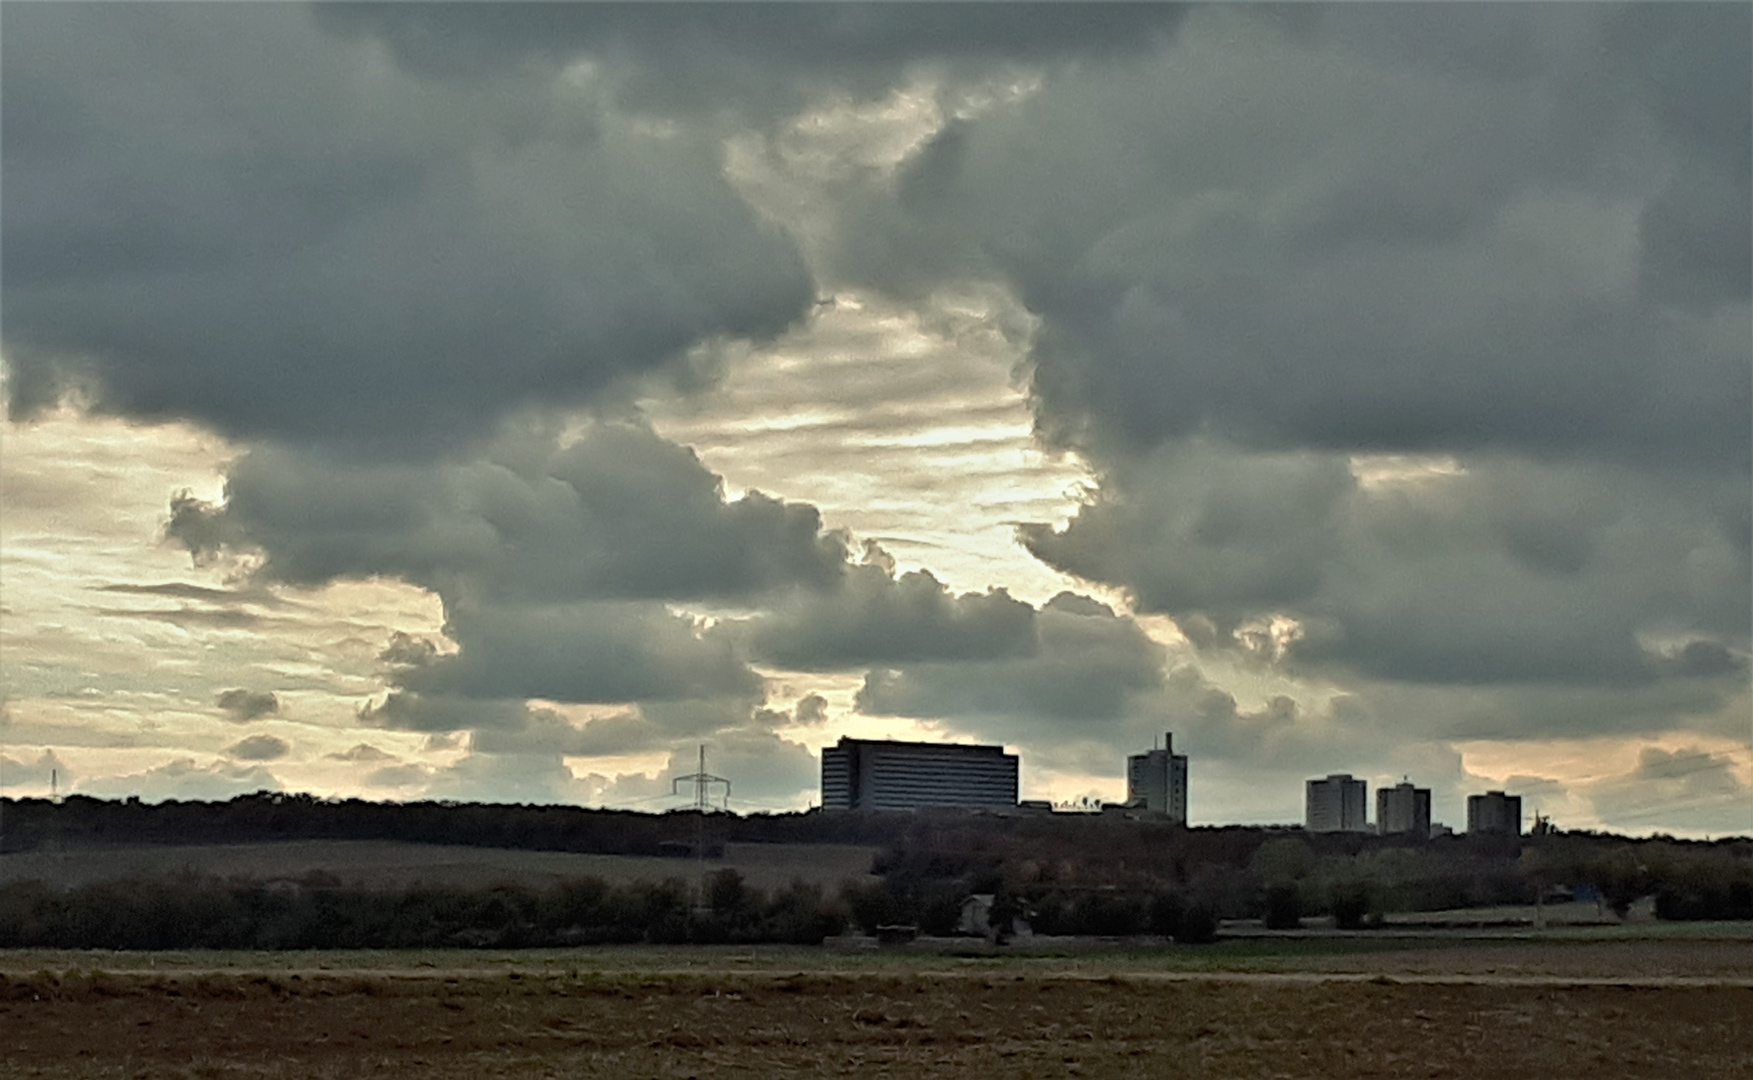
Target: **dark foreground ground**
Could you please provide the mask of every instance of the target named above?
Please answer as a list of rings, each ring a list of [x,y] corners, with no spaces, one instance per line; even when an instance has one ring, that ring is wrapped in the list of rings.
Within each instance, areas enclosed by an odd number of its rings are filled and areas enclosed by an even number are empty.
[[[1196,952],[1007,960],[888,956],[842,958],[807,950],[613,951],[510,955],[453,954],[182,955],[0,954],[0,1076],[71,1078],[831,1077],[852,1076],[1022,1078],[1059,1077],[1753,1077],[1753,943],[1615,943],[1514,947]]]

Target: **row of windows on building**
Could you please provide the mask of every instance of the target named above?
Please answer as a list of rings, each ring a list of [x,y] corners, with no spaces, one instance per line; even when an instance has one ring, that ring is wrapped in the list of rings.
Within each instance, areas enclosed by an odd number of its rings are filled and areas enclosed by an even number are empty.
[[[1019,758],[997,746],[869,740],[844,737],[821,753],[821,797],[824,811],[905,810],[932,808],[993,809],[1019,806]],[[1425,836],[1432,834],[1430,791],[1407,782],[1377,791],[1376,822],[1373,831],[1367,816],[1367,782],[1344,773],[1307,781],[1305,827],[1318,832],[1364,831]],[[1165,734],[1163,747],[1127,757],[1127,808],[1178,821],[1187,821],[1188,758],[1172,751],[1172,733]],[[1520,797],[1491,792],[1468,797],[1468,833],[1521,833]]]

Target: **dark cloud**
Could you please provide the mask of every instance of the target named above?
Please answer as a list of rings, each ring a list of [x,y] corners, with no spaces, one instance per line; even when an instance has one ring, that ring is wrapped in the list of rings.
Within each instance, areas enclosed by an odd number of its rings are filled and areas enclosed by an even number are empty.
[[[1173,48],[1146,62],[1080,69],[1022,104],[948,129],[900,180],[898,216],[870,219],[884,233],[914,238],[894,264],[866,267],[898,287],[917,289],[921,272],[1001,273],[1046,323],[1036,349],[1035,390],[1047,431],[1089,448],[1145,445],[1204,432],[1255,447],[1391,452],[1495,449],[1679,461],[1744,471],[1749,461],[1746,290],[1745,168],[1700,147],[1745,146],[1747,12],[1682,6],[1644,10],[1671,56],[1712,58],[1707,75],[1673,79],[1662,109],[1618,81],[1611,9],[1586,7],[1555,15],[1568,29],[1532,37],[1513,71],[1431,62],[1459,37],[1523,19],[1488,6],[1429,15],[1415,33],[1362,40],[1356,27],[1378,27],[1370,10],[1300,38],[1278,34],[1243,13],[1202,9]],[[1637,290],[1648,259],[1668,259],[1658,225],[1675,198],[1720,248],[1675,257],[1707,279],[1721,320]],[[1693,110],[1719,118],[1697,132],[1680,119]],[[856,246],[845,254],[849,273],[861,266]],[[1431,48],[1395,47],[1409,37]]]
[[[546,606],[526,605],[451,611],[446,632],[460,647],[458,652],[402,674],[400,684],[414,691],[481,698],[534,697],[567,702],[610,703],[630,701],[706,698],[729,694],[758,695],[761,683],[723,638],[701,634],[693,624],[654,604],[599,603]]]
[[[1161,685],[1163,652],[1134,621],[1084,597],[1064,593],[1044,605],[1035,617],[1036,645],[1026,656],[960,663],[924,662],[870,671],[856,697],[859,710],[868,714],[950,719],[968,727],[970,719],[1001,720],[1005,731],[1077,737],[1078,731],[1060,728],[1068,722],[1101,725],[1124,714],[1132,697]]]
[[[824,531],[815,509],[753,493],[727,501],[720,481],[690,452],[633,423],[593,421],[567,437],[548,424],[512,425],[481,460],[425,464],[344,460],[320,452],[258,447],[232,466],[223,505],[183,505],[168,530],[202,560],[245,548],[255,559],[254,581],[313,586],[344,578],[394,577],[435,591],[445,603],[445,632],[457,649],[441,653],[431,642],[399,636],[383,656],[399,694],[365,714],[373,724],[429,731],[521,726],[525,698],[591,703],[729,701],[742,719],[763,694],[761,680],[738,653],[732,640],[665,606],[669,600],[751,601],[772,593],[833,588],[847,571],[845,538]]]
[[[263,791],[280,791],[283,785],[265,767],[221,760],[206,766],[198,765],[193,759],[183,758],[134,774],[90,780],[79,785],[79,793],[102,798],[138,797],[149,802],[175,799],[187,801],[224,801],[240,795]]]
[[[530,723],[532,709],[522,700],[484,700],[445,695],[425,695],[394,689],[380,702],[369,702],[360,708],[357,719],[366,726],[444,735],[454,732],[493,728],[520,730]]]
[[[502,754],[469,753],[450,765],[432,770],[424,777],[383,770],[385,781],[423,779],[426,786],[421,794],[426,798],[529,804],[554,804],[583,802],[588,790],[570,771],[558,753]]]
[[[531,404],[582,403],[623,377],[657,371],[704,337],[773,335],[807,310],[814,290],[793,245],[758,219],[724,179],[716,142],[681,129],[659,132],[616,116],[585,86],[533,68],[508,72],[497,93],[419,80],[381,63],[371,42],[342,40],[316,30],[310,7],[265,5],[199,11],[156,6],[26,8],[10,14],[5,38],[6,342],[13,413],[28,412],[77,382],[100,408],[140,418],[190,418],[228,435],[335,444],[401,457],[481,436],[507,411]],[[106,71],[101,81],[77,74],[92,65]]]
[[[1335,680],[1358,696],[1353,722],[1386,738],[1667,730],[1719,725],[1750,644],[1749,416],[1749,14],[1744,8],[1336,6],[1284,12],[1259,7],[1194,9],[1174,42],[1142,55],[1048,73],[1037,93],[948,123],[885,192],[875,186],[841,207],[825,273],[919,299],[955,280],[1001,278],[1041,322],[1033,340],[1031,389],[1042,435],[1080,450],[1100,471],[1100,487],[1066,528],[1023,527],[1022,542],[1056,569],[1126,589],[1143,610],[1170,613],[1218,671],[1267,659],[1275,675]],[[1321,707],[1302,699],[1294,722],[1260,723],[1288,747],[1327,724]],[[904,697],[909,680],[880,675],[866,694]],[[1255,710],[1208,722],[1252,732]],[[1199,717],[1198,703],[1169,692],[1160,703]],[[1370,484],[1368,472],[1398,469],[1402,480]]]
[[[1170,36],[1183,15],[1178,4],[1077,3],[976,3],[890,4],[692,3],[649,5],[515,3],[487,5],[360,4],[318,7],[319,21],[343,34],[369,34],[386,43],[398,61],[411,70],[436,78],[490,79],[530,59],[556,65],[584,55],[612,72],[620,101],[634,108],[689,114],[735,108],[758,118],[790,114],[817,97],[838,92],[877,96],[924,62],[982,68],[1135,52]]]
[[[819,787],[820,767],[818,755],[807,747],[762,730],[742,729],[724,732],[707,741],[707,772],[730,780],[729,797],[731,808],[796,805]],[[665,779],[693,774],[698,768],[697,747],[676,748],[661,775]]]
[[[150,619],[181,627],[195,627],[225,629],[260,629],[272,621],[252,612],[235,610],[210,610],[183,608],[168,610],[153,610],[98,608],[93,613],[109,617]]]
[[[670,742],[670,733],[637,712],[631,711],[594,719],[579,726],[549,710],[531,710],[526,722],[517,727],[491,727],[477,730],[471,738],[470,748],[474,753],[497,754],[531,754],[546,753],[590,757],[646,752],[663,747]]]
[[[796,806],[811,799],[819,782],[819,758],[811,749],[764,731],[747,729],[721,733],[706,742],[706,772],[729,781],[728,793],[723,784],[711,783],[708,793],[712,806],[726,804],[733,810],[743,811]],[[673,747],[664,767],[655,774],[626,773],[611,777],[593,773],[581,779],[589,801],[610,805],[633,805],[653,809],[692,806],[695,795],[693,783],[686,778],[699,771],[699,745]]]
[[[1303,768],[1420,766],[1462,782],[1435,740],[1720,729],[1744,683],[1753,622],[1750,339],[1749,10],[1743,5],[511,5],[19,6],[6,12],[3,101],[8,394],[22,416],[66,393],[134,419],[189,419],[241,442],[221,503],[176,495],[165,532],[204,566],[227,560],[261,592],[116,585],[193,606],[130,616],[260,631],[265,590],[383,577],[439,595],[448,642],[400,637],[382,655],[389,690],[360,719],[465,755],[446,769],[381,760],[369,783],[437,795],[551,801],[666,789],[653,777],[578,779],[563,757],[669,750],[683,771],[698,740],[714,743],[714,769],[782,800],[808,788],[814,769],[774,729],[827,720],[821,697],[770,708],[762,668],[868,671],[858,706],[1025,745],[1033,761],[1106,772],[1171,726],[1220,773],[1252,762],[1296,793]],[[1037,610],[998,590],[961,594],[875,559],[858,566],[811,506],[725,488],[690,452],[617,415],[660,376],[703,389],[717,353],[800,325],[819,289],[874,285],[941,317],[954,290],[1002,292],[1006,342],[1031,344],[1026,374],[1042,439],[1078,450],[1101,482],[1071,523],[1020,531],[1036,557],[1174,618],[1191,640],[1176,672],[1133,620],[1069,594]],[[887,97],[949,118],[896,176],[862,158],[820,189],[799,244],[750,206],[782,206],[787,188],[739,196],[727,145],[803,170],[779,123]],[[1630,820],[1667,800],[1712,818],[1743,793],[1710,755],[1695,771],[1661,758],[1593,794]],[[889,367],[846,365],[850,415],[799,419],[831,468],[861,453],[859,434],[907,425]],[[261,766],[183,761],[117,782],[155,793],[279,785]],[[545,703],[614,705],[586,723]],[[917,363],[906,388],[941,385],[945,372]],[[233,718],[264,715],[240,688]]]
[[[233,758],[242,761],[270,761],[283,757],[290,752],[290,746],[285,740],[269,735],[255,735],[244,738],[226,749],[226,753]]]
[[[223,691],[218,695],[215,703],[233,721],[246,722],[280,714],[281,704],[276,694],[269,691],[253,691],[242,688],[234,688]]]
[[[1610,466],[1537,466],[1519,461],[1482,460],[1465,467],[1367,485],[1354,478],[1347,462],[1327,454],[1261,455],[1196,442],[1164,447],[1111,473],[1112,482],[1063,529],[1024,528],[1023,540],[1038,557],[1073,574],[1126,587],[1141,608],[1214,625],[1212,644],[1234,646],[1237,631],[1251,620],[1290,614],[1301,626],[1284,651],[1297,665],[1414,682],[1478,684],[1551,680],[1568,683],[1635,683],[1670,675],[1715,676],[1731,672],[1730,647],[1744,655],[1753,618],[1753,586],[1745,554],[1722,528],[1719,509],[1746,499],[1739,484],[1647,476]],[[1678,659],[1665,658],[1646,643],[1653,634],[1701,634]]]
[[[370,744],[360,743],[346,751],[324,755],[329,759],[359,763],[374,763],[395,761],[396,757]]]
[[[369,787],[405,788],[418,786],[426,783],[431,778],[433,771],[430,767],[416,764],[400,764],[381,767],[368,774],[364,782]]]
[[[72,786],[74,774],[52,749],[45,749],[35,759],[22,760],[0,755],[0,777],[15,796],[22,789],[39,789],[46,794],[55,786],[62,792],[68,791]]]
[[[795,722],[802,725],[817,725],[825,722],[828,717],[826,699],[818,694],[810,693],[799,699],[794,710]]]
[[[1000,589],[981,594],[952,594],[928,571],[913,571],[897,577],[879,564],[848,568],[838,591],[807,593],[755,623],[749,637],[755,659],[792,670],[834,670],[873,664],[898,664],[927,661],[958,662],[1028,654],[1035,647],[1034,609]]]
[[[1746,656],[1738,656],[1717,642],[1698,640],[1687,642],[1673,659],[1681,674],[1699,677],[1708,677],[1733,674],[1746,671],[1748,665]]]
[[[548,425],[513,425],[482,460],[420,464],[361,461],[318,452],[259,446],[232,466],[221,507],[179,498],[166,532],[201,561],[230,548],[257,548],[266,555],[255,580],[312,586],[347,577],[387,576],[427,587],[452,600],[466,592],[506,603],[606,598],[700,599],[731,598],[795,584],[820,587],[836,582],[846,556],[843,540],[825,532],[813,506],[777,501],[756,491],[727,501],[719,478],[704,468],[691,450],[666,442],[639,423],[598,421],[568,441]]]
[[[1753,833],[1753,791],[1740,779],[1731,756],[1695,748],[1670,751],[1648,746],[1640,754],[1637,767],[1629,773],[1601,780],[1583,789],[1601,819],[1611,827],[1638,831],[1683,818],[1693,827],[1721,833]]]
[[[219,589],[179,581],[151,584],[120,583],[103,586],[101,591],[134,595],[156,596],[200,602],[222,607],[247,606],[278,608],[289,606],[289,602],[266,589]],[[189,536],[185,542],[190,547],[220,547],[213,539]],[[179,495],[173,502],[172,519],[176,519],[178,506],[200,505],[199,500]]]

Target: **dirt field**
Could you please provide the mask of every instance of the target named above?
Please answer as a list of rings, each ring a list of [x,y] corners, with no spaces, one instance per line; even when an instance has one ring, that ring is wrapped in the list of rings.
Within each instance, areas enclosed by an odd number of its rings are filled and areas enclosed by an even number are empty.
[[[183,846],[133,845],[111,849],[78,849],[56,854],[39,852],[10,853],[0,859],[0,882],[43,880],[67,887],[100,881],[188,873],[209,877],[297,881],[313,873],[330,874],[343,885],[382,889],[439,883],[458,888],[486,888],[506,881],[540,887],[568,878],[595,876],[614,884],[694,877],[699,865],[692,859],[602,855],[370,841],[289,841],[273,843]],[[707,870],[736,868],[750,885],[764,889],[782,888],[796,878],[834,888],[843,880],[864,878],[878,849],[851,845],[791,844],[727,844],[722,858],[705,860]]]
[[[1753,945],[1622,943],[1262,954],[1257,949],[1175,950],[1149,955],[1001,961],[899,956],[839,957],[813,950],[611,950],[525,954],[347,954],[100,956],[89,954],[0,954],[0,1077],[131,1077],[590,1077],[616,1078],[889,1076],[934,1078],[1355,1076],[1360,1077],[1724,1077],[1753,1075]]]

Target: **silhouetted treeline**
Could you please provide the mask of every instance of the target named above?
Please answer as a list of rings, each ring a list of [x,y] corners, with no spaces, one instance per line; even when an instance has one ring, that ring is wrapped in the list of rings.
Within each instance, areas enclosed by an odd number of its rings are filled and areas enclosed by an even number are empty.
[[[1389,913],[1533,903],[1537,898],[1600,897],[1601,906],[1623,916],[1637,898],[1654,897],[1656,914],[1663,919],[1753,919],[1753,839],[1743,837],[1709,842],[1577,832],[1526,836],[1451,836],[1422,840],[1401,836],[1309,833],[1296,828],[1187,828],[1166,823],[1071,816],[1009,819],[922,816],[904,822],[872,869],[883,875],[888,894],[918,916],[922,924],[943,925],[956,892],[991,892],[1033,914],[1036,929],[1047,932],[1152,933],[1171,924],[1164,903],[1209,911],[1222,918],[1258,918],[1275,927],[1294,927],[1307,917],[1331,917],[1339,927],[1371,926]]]
[[[113,844],[207,844],[295,840],[381,840],[602,854],[661,855],[693,842],[700,828],[708,843],[741,842],[882,844],[896,815],[754,814],[708,814],[702,823],[692,811],[659,814],[557,805],[515,805],[431,801],[404,803],[322,799],[311,795],[260,792],[223,802],[106,800],[74,795],[57,805],[45,799],[0,799],[0,853],[39,849],[51,842],[71,847]]]
[[[864,814],[659,814],[559,806],[371,802],[261,793],[220,803],[107,801],[75,796],[56,806],[45,800],[4,800],[3,851],[132,843],[227,843],[303,839],[387,840],[627,855],[685,854],[701,836],[709,852],[727,843],[856,843],[882,850],[872,868],[883,884],[846,895],[844,915],[861,924],[908,923],[933,933],[953,926],[969,893],[994,893],[1002,910],[1026,914],[1042,933],[1172,933],[1177,911],[1205,918],[1263,918],[1273,925],[1296,925],[1302,918],[1331,916],[1341,926],[1366,926],[1386,913],[1525,903],[1578,890],[1623,915],[1637,898],[1654,896],[1658,915],[1670,919],[1753,918],[1753,838],[1705,842],[1578,832],[1522,836],[1452,836],[1432,839],[1243,826],[1194,828],[1118,815]]]
[[[187,876],[94,884],[59,892],[36,882],[0,887],[0,947],[51,947],[143,950],[487,947],[506,948],[622,943],[819,943],[845,926],[845,906],[817,887],[799,882],[770,894],[745,886],[736,871],[724,870],[711,877],[705,905],[696,904],[696,887],[679,879],[615,887],[595,878],[576,879],[542,890],[508,884],[476,891],[427,886],[387,891],[329,888],[273,888]]]

